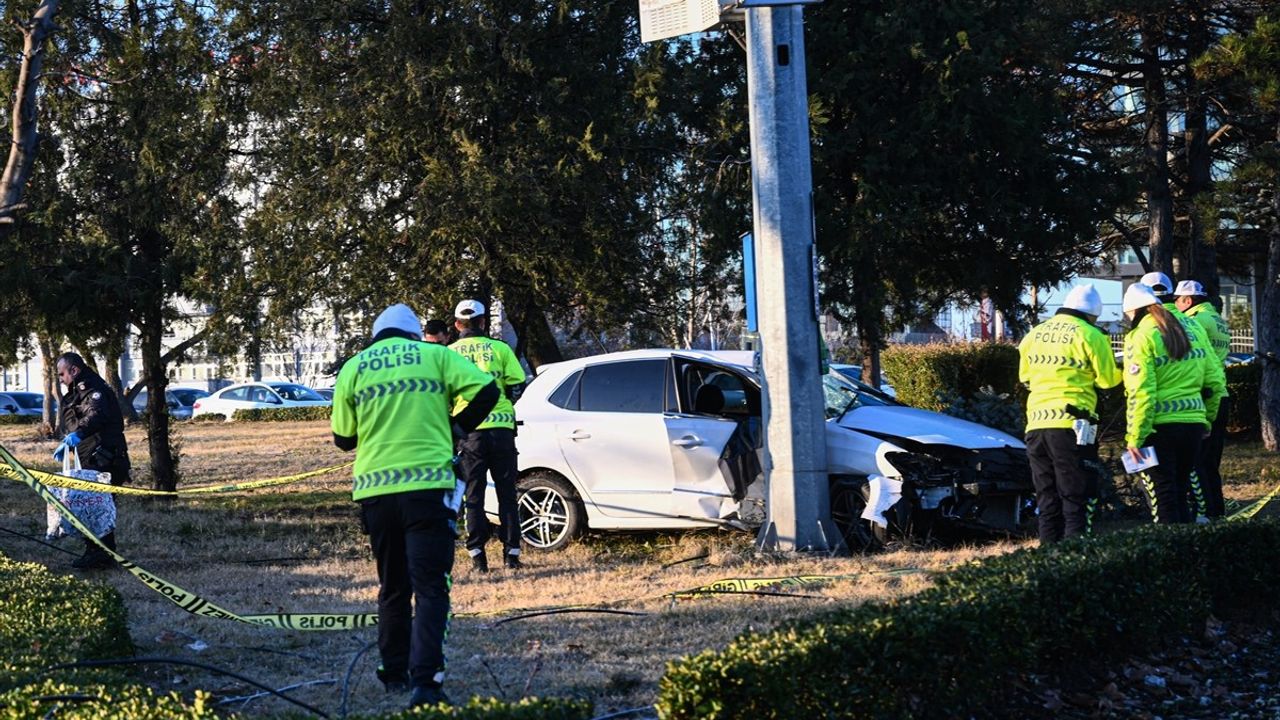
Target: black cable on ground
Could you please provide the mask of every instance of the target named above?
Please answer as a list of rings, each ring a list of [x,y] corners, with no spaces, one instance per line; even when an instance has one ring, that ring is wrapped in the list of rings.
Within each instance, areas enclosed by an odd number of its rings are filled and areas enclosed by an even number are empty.
[[[25,539],[35,542],[58,551],[73,555],[78,555],[76,551],[66,549],[61,547],[37,538],[5,528],[0,527],[0,531]]]
[[[510,622],[541,616],[574,613],[587,613],[610,614],[638,616],[647,616],[648,612],[595,608],[564,608],[524,614],[502,619],[487,626],[491,628]]]
[[[666,569],[687,563],[706,559],[710,556],[708,552],[703,554],[668,563],[661,566],[661,569]]]
[[[360,650],[356,654],[349,665],[343,681],[340,709],[340,718],[345,720],[347,713],[347,706],[349,695],[350,682],[355,666],[364,654],[377,645],[377,640],[368,643]]]
[[[138,657],[101,660],[87,660],[55,665],[43,670],[41,674],[48,674],[62,669],[151,664],[166,664],[190,666],[229,676],[277,696],[320,717],[328,719],[328,714],[310,705],[282,693],[273,688],[232,671],[207,664],[178,658],[158,657]]]
[[[590,720],[610,720],[640,713],[646,711],[654,711],[656,717],[656,712],[654,706],[650,705],[620,710],[604,715],[594,717]]]

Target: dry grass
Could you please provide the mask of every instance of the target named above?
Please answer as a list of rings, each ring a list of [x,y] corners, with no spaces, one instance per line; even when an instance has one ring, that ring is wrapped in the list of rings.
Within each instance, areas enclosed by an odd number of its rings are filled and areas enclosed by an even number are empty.
[[[926,573],[892,577],[875,573],[905,567],[935,570],[1020,547],[1009,541],[946,548],[903,546],[871,557],[768,557],[755,554],[747,534],[703,532],[590,538],[562,553],[525,555],[528,568],[516,574],[500,569],[486,576],[471,573],[464,549],[459,548],[453,598],[456,613],[447,650],[450,675],[447,688],[456,701],[474,695],[516,698],[529,694],[592,698],[598,713],[652,704],[666,661],[724,644],[743,631],[767,629],[817,613],[916,592],[929,582]],[[337,473],[290,486],[177,502],[123,499],[119,532],[121,554],[161,576],[237,612],[369,612],[376,606],[375,572],[349,496],[349,475]],[[85,575],[113,585],[125,596],[138,653],[194,659],[236,671],[276,687],[320,679],[335,679],[335,685],[303,688],[290,694],[334,714],[339,710],[344,675],[358,652],[376,638],[376,631],[304,633],[272,630],[190,616],[121,571]],[[179,424],[183,485],[254,479],[304,471],[345,461],[349,457],[332,447],[325,423]],[[857,573],[857,578],[795,592],[808,597],[719,596],[673,603],[662,595],[725,577]],[[1246,445],[1225,465],[1238,479],[1227,494],[1238,499],[1255,499],[1280,480],[1273,456]],[[0,527],[30,535],[43,532],[43,506],[26,487],[9,481],[0,486]],[[203,687],[226,697],[249,693],[247,688],[217,675],[185,668],[149,667],[140,676],[157,687],[182,691]],[[365,713],[399,709],[407,698],[385,695],[373,676],[377,649],[362,656],[353,675],[349,711]],[[31,437],[27,428],[0,427],[0,441],[23,461],[50,471],[52,442]],[[498,623],[519,609],[597,603],[647,613],[643,616],[562,614]],[[72,556],[0,532],[0,552],[65,570]],[[249,714],[279,712],[290,707],[278,699],[264,697],[243,708]],[[146,468],[145,439],[139,430],[129,430],[135,466]],[[198,640],[209,647],[199,651],[187,647]]]

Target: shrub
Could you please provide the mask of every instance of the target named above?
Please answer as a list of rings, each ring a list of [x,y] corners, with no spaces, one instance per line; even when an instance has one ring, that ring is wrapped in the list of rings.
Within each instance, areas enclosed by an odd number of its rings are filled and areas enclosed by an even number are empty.
[[[42,421],[40,416],[5,414],[0,416],[0,425],[10,425],[33,424]]]
[[[133,654],[133,646],[127,631],[125,606],[118,592],[109,586],[90,584],[71,577],[56,575],[40,564],[18,563],[0,555],[0,690],[10,688],[33,677],[41,669],[50,665],[84,659],[114,657]]]
[[[295,407],[260,409],[248,409],[236,410],[232,415],[232,420],[257,421],[294,421],[327,420],[331,417],[331,406],[309,406],[307,407]]]
[[[670,664],[660,684],[658,706],[660,718],[961,718],[997,700],[1015,673],[1042,672],[1070,662],[1119,658],[1154,649],[1172,635],[1194,631],[1209,615],[1269,607],[1280,578],[1280,522],[1269,521],[1201,526],[1149,526],[1100,538],[1082,538],[1047,547],[1029,549],[971,564],[939,577],[936,586],[912,597],[831,614],[767,634],[744,634],[723,651],[710,651]]]
[[[1232,401],[1230,414],[1227,420],[1227,428],[1233,432],[1256,432],[1260,427],[1260,415],[1258,403],[1262,373],[1261,361],[1249,364],[1235,365],[1226,368],[1228,391]]]
[[[198,691],[189,705],[177,694],[158,695],[148,687],[101,684],[69,685],[48,680],[0,694],[0,720],[41,720],[52,716],[63,720],[112,720],[118,718],[133,720],[214,720],[224,716],[214,710],[207,693]]]
[[[474,698],[468,703],[444,709],[424,708],[387,715],[365,716],[352,716],[354,720],[397,720],[401,718],[424,720],[587,720],[592,717],[592,703],[582,700],[526,698],[515,703],[493,699]]]
[[[1025,390],[1018,381],[1019,356],[1017,346],[1001,343],[966,343],[948,344],[936,343],[924,345],[897,345],[889,347],[882,355],[883,369],[890,379],[900,401],[915,407],[942,412],[998,428],[1021,437],[1024,424]]]

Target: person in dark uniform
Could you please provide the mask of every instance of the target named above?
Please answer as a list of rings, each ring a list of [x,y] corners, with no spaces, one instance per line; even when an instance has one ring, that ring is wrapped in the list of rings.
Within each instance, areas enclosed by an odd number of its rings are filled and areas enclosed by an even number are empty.
[[[60,417],[63,430],[67,433],[54,454],[55,459],[61,461],[64,453],[73,447],[78,452],[82,468],[109,473],[112,486],[130,483],[131,468],[124,431],[123,415],[114,391],[98,374],[88,367],[81,356],[68,351],[57,358],[56,369],[59,381],[69,389],[61,400]],[[103,569],[113,565],[112,557],[90,540],[86,538],[84,554],[72,563],[73,567],[84,569]],[[116,539],[114,530],[101,538],[102,543],[115,551]]]

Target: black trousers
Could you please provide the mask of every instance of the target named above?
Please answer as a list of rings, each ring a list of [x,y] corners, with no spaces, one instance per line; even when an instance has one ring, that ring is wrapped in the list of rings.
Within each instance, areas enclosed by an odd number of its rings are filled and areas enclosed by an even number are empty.
[[[487,476],[492,475],[494,481],[498,503],[500,530],[499,534],[505,553],[519,554],[521,536],[515,485],[518,471],[514,431],[502,427],[471,432],[460,443],[459,469],[466,486],[465,503],[467,534],[466,547],[473,555],[483,552],[484,546],[493,535],[493,528],[484,511]]]
[[[1225,443],[1227,420],[1231,410],[1231,398],[1225,395],[1221,402],[1218,413],[1208,438],[1202,441],[1200,458],[1191,480],[1194,505],[1192,509],[1193,514],[1214,518],[1222,517],[1225,513],[1225,507],[1220,470],[1220,465]]]
[[[1146,440],[1146,446],[1154,447],[1158,464],[1147,470],[1140,476],[1147,494],[1155,523],[1189,523],[1194,519],[1189,503],[1191,487],[1190,480],[1198,460],[1204,427],[1197,423],[1171,423],[1155,425],[1154,431]]]
[[[383,668],[390,677],[400,677],[406,670],[414,686],[439,686],[444,680],[444,647],[450,615],[450,591],[454,552],[456,514],[445,503],[445,490],[424,490],[384,495],[360,501],[363,528],[370,538],[380,583],[378,606],[379,624],[379,646]]]
[[[1096,446],[1077,446],[1074,430],[1068,429],[1040,429],[1026,432],[1027,453],[1037,496],[1039,540],[1043,543],[1049,543],[1089,532],[1090,514],[1098,493],[1096,474],[1084,464],[1085,460],[1096,454]]]

